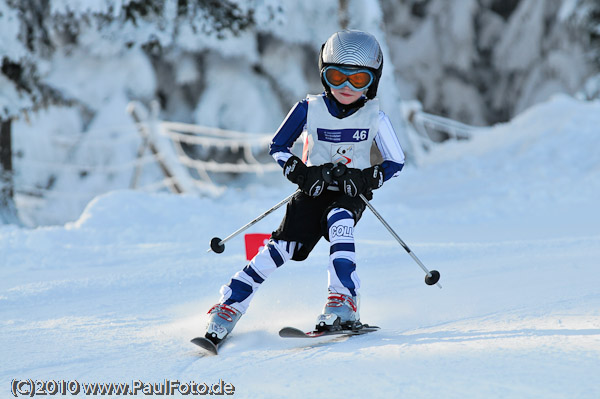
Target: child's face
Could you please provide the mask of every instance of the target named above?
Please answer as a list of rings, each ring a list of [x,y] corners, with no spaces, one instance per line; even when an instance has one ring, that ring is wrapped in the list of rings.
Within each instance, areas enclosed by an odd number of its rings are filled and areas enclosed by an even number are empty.
[[[332,94],[337,101],[343,105],[347,105],[352,103],[358,100],[362,95],[365,91],[356,91],[347,86],[345,86],[340,89],[336,89],[332,88],[331,89]]]

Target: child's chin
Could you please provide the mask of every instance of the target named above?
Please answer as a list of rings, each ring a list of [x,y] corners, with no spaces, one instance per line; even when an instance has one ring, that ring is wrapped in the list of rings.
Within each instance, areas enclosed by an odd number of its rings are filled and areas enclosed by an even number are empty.
[[[348,97],[339,95],[337,99],[341,104],[347,105],[352,103],[357,100],[353,97],[348,96]]]

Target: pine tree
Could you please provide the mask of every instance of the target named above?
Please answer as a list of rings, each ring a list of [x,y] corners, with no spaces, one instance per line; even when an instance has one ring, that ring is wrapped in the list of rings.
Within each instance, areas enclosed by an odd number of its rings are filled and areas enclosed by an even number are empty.
[[[54,5],[48,0],[0,0],[0,25],[7,26],[3,31],[13,37],[2,37],[0,44],[0,91],[11,92],[12,96],[0,92],[0,124],[2,128],[0,138],[0,216],[0,223],[13,222],[17,220],[13,197],[14,189],[12,174],[11,124],[13,119],[51,105],[79,106],[84,109],[88,106],[48,85],[40,75],[38,66],[41,61],[49,59],[57,49],[66,46],[76,46],[79,33],[86,29],[92,29],[110,35],[124,50],[138,45],[151,54],[160,54],[164,48],[173,45],[179,30],[186,25],[194,32],[221,37],[227,34],[236,34],[255,25],[254,14],[255,2],[242,3],[228,0],[182,0],[166,2],[159,0],[132,0],[125,2],[114,0],[99,2],[64,1]],[[137,32],[149,32],[145,38]]]
[[[0,223],[20,224],[19,220],[17,216],[16,207],[13,200],[14,188],[12,177],[12,158],[10,153],[11,149],[11,122],[0,120]]]
[[[582,0],[574,16],[575,22],[579,25],[586,35],[589,45],[590,51],[590,55],[593,59],[596,65],[600,68],[600,3],[596,0]]]

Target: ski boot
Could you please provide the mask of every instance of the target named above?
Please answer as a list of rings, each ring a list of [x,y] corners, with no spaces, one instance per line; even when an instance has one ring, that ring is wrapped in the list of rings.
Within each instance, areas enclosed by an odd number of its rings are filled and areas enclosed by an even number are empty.
[[[358,304],[358,296],[353,297],[348,295],[336,293],[330,293],[322,314],[318,316],[315,331],[332,331],[348,329],[352,330],[361,328],[361,324],[359,319]]]
[[[208,314],[210,314],[205,337],[211,341],[216,345],[223,341],[233,329],[238,321],[241,317],[242,313],[232,307],[225,304],[216,304],[209,310]]]

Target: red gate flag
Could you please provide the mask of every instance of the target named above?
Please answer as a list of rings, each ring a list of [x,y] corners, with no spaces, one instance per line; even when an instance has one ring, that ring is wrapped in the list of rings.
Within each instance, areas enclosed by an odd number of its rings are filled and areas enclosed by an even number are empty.
[[[266,246],[271,236],[270,234],[255,233],[251,234],[246,234],[245,237],[246,254],[247,260],[251,260],[264,246]]]

